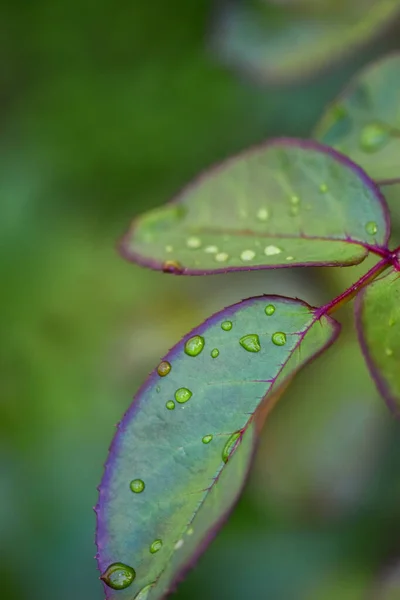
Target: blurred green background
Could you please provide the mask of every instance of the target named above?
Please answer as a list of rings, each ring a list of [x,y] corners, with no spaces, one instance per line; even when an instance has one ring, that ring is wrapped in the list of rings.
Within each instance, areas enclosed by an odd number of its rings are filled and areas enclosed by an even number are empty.
[[[135,213],[163,203],[200,170],[250,144],[275,135],[307,136],[327,103],[361,64],[399,45],[399,27],[343,63],[310,81],[280,87],[258,86],[217,64],[207,40],[215,4],[209,0],[169,0],[104,2],[2,0],[0,11],[0,208],[1,422],[0,567],[1,597],[7,600],[99,600],[104,597],[93,558],[95,518],[92,510],[113,430],[141,382],[177,339],[218,308],[254,294],[275,293],[298,296],[313,304],[324,302],[355,280],[367,268],[245,273],[205,278],[180,278],[149,272],[123,262],[114,247]],[[357,345],[349,306],[339,314],[345,328],[338,345],[299,375],[266,424],[249,484],[230,521],[178,591],[177,599],[358,600],[400,598],[399,586],[391,597],[374,586],[385,565],[400,557],[400,431],[371,382]]]

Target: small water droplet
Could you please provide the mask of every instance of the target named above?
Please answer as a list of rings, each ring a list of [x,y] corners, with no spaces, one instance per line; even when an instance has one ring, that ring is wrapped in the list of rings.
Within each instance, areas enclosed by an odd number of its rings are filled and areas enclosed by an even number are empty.
[[[175,393],[175,399],[178,403],[182,404],[187,402],[188,401],[189,401],[192,396],[192,392],[189,389],[185,388],[179,388]]]
[[[205,253],[214,254],[218,253],[218,247],[214,245],[209,245],[205,247],[204,250]]]
[[[366,232],[370,235],[374,235],[377,233],[378,229],[376,222],[372,221],[371,221],[367,223],[365,227]]]
[[[244,260],[244,262],[253,260],[256,255],[256,253],[252,250],[245,250],[241,253],[240,257],[243,262]]]
[[[271,256],[279,254],[282,252],[282,249],[274,245],[269,245],[265,247],[264,252],[266,256]]]
[[[162,386],[158,385],[156,387],[156,392],[159,393],[160,393],[161,389],[161,387]]]
[[[234,450],[241,436],[241,431],[236,431],[238,432],[233,433],[228,440],[225,445],[222,452],[222,458],[223,462],[227,463],[230,456]]]
[[[321,193],[326,193],[328,191],[328,187],[326,183],[321,183],[323,184],[320,184],[319,188]]]
[[[297,216],[299,213],[299,207],[296,205],[292,206],[290,208],[289,214],[292,216]]]
[[[287,262],[288,261],[290,261],[294,260],[294,257],[290,255],[286,257]]]
[[[197,335],[186,341],[184,350],[186,354],[192,357],[196,357],[201,353],[204,348],[205,342],[204,337]]]
[[[233,327],[233,323],[230,321],[224,321],[223,323],[222,321],[221,328],[225,331],[230,331],[232,328]]]
[[[203,444],[208,444],[212,441],[213,437],[214,436],[210,434],[205,436],[202,439]]]
[[[260,351],[261,350],[261,346],[259,336],[256,334],[249,334],[244,336],[239,340],[240,345],[246,350],[246,351],[255,353]]]
[[[188,248],[193,249],[197,249],[201,247],[201,242],[200,238],[196,237],[189,237],[186,242]]]
[[[143,492],[145,488],[145,484],[143,480],[139,479],[136,479],[131,481],[130,486],[131,491],[135,493],[139,493]]]
[[[394,326],[396,322],[395,318],[392,317],[390,318],[388,323],[390,327]]]
[[[211,357],[213,358],[217,358],[219,355],[220,354],[218,349],[216,348],[214,348],[211,352]]]
[[[172,368],[170,363],[167,361],[162,361],[159,365],[157,369],[158,374],[160,377],[164,377],[168,375],[170,373],[171,369]]]
[[[184,540],[182,539],[181,539],[177,541],[174,547],[175,550],[177,550],[181,548],[184,544]]]
[[[134,569],[122,563],[112,563],[107,569],[99,578],[111,588],[117,590],[125,589],[131,585],[135,578],[136,574]]]
[[[161,539],[156,539],[150,546],[149,551],[150,549],[150,553],[154,554],[158,552],[162,547],[163,543]]]
[[[193,527],[189,527],[187,531],[187,535],[193,535],[194,531]]]
[[[173,252],[173,246],[171,245],[166,245],[165,248],[166,252],[169,253]]]
[[[390,135],[388,129],[384,126],[378,123],[372,123],[363,127],[361,131],[360,138],[360,145],[363,150],[367,152],[372,153],[377,151],[385,145],[389,139]]]
[[[176,274],[181,274],[184,270],[182,265],[178,261],[172,260],[168,260],[163,263],[162,269],[164,271],[162,272]]]
[[[264,221],[268,220],[269,214],[268,209],[266,208],[261,208],[257,211],[256,218],[260,221]]]
[[[270,304],[266,306],[265,311],[266,315],[269,316],[273,315],[276,309],[274,305]]]
[[[174,410],[175,408],[175,402],[172,400],[170,400],[166,402],[166,408],[169,410]]]
[[[134,600],[147,600],[149,593],[151,589],[155,584],[156,583],[152,583],[148,585],[147,585],[141,589],[138,593],[134,598]]]
[[[300,202],[300,198],[296,195],[292,195],[290,199],[291,203],[294,205],[298,205]]]
[[[393,355],[393,350],[389,348],[386,348],[385,351],[386,356],[390,357],[391,356]]]
[[[224,252],[220,252],[215,255],[215,260],[218,262],[225,262],[228,260],[229,256],[228,254]]]
[[[282,332],[276,332],[272,335],[272,339],[271,337],[273,343],[278,346],[282,346],[286,344],[286,334]]]

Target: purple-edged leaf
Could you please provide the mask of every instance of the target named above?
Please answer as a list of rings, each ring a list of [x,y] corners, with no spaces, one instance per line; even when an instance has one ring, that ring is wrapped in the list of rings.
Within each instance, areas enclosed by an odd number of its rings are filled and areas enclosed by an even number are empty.
[[[358,296],[356,302],[356,319],[360,343],[372,375],[375,380],[380,391],[386,400],[390,408],[396,416],[400,416],[400,271],[392,270],[391,272],[370,284]]]
[[[291,82],[311,75],[360,47],[375,35],[395,17],[400,8],[400,0],[345,0],[341,2],[337,0],[301,0],[288,6],[283,1],[279,7],[276,1],[261,0],[231,1],[223,3],[223,9],[218,12],[212,41],[215,51],[224,63],[233,68],[245,73],[262,82]]]
[[[165,596],[202,551],[213,536],[240,493],[253,454],[258,417],[276,400],[276,395],[300,367],[332,343],[340,326],[329,317],[318,318],[316,311],[301,301],[274,296],[263,296],[243,301],[216,314],[188,335],[170,351],[139,392],[120,424],[111,447],[99,493],[97,539],[99,568],[105,581],[124,588],[116,590],[105,583],[107,600],[130,600],[134,598],[156,600]]]
[[[188,186],[174,202],[136,218],[122,243],[122,252],[126,258],[148,267],[181,274],[207,274],[233,270],[284,267],[299,265],[346,265],[360,263],[367,254],[369,245],[385,245],[388,235],[388,221],[386,204],[378,188],[359,167],[333,150],[314,142],[291,139],[279,139],[254,148],[211,169]]]
[[[368,66],[359,73],[345,90],[328,108],[315,130],[315,137],[345,154],[366,170],[370,177],[379,182],[400,181],[400,53],[390,55]]]

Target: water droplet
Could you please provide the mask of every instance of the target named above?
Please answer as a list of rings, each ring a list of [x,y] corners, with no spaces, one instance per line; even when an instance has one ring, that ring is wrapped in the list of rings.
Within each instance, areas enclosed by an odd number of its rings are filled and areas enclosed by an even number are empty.
[[[256,253],[252,250],[245,250],[241,253],[240,257],[242,261],[249,261],[253,260],[256,255]]]
[[[287,262],[288,261],[290,261],[294,260],[294,257],[290,255],[286,257]]]
[[[166,245],[165,248],[166,252],[169,253],[173,252],[173,246],[169,245]]]
[[[188,401],[189,401],[192,396],[192,392],[189,389],[185,388],[179,388],[175,393],[175,399],[178,403],[182,404],[187,402]]]
[[[371,221],[367,223],[365,227],[366,232],[370,235],[374,235],[377,233],[378,229],[376,222],[372,221]]]
[[[395,318],[392,317],[390,318],[388,323],[390,327],[394,326],[396,322]]]
[[[360,136],[360,145],[363,150],[367,152],[372,153],[377,151],[385,145],[389,139],[390,133],[386,127],[378,123],[372,123],[363,127]]]
[[[216,348],[214,348],[211,352],[211,357],[213,358],[217,358],[219,355],[220,354],[218,349]]]
[[[389,348],[386,348],[385,351],[386,356],[390,357],[391,356],[393,355],[393,350]]]
[[[187,531],[187,535],[193,535],[194,531],[193,527],[189,527]]]
[[[177,541],[174,547],[175,550],[177,550],[181,548],[184,544],[184,540],[182,539],[181,539]]]
[[[267,256],[271,256],[276,255],[281,253],[282,251],[279,247],[272,245],[268,245],[264,250],[265,255]]]
[[[150,553],[154,554],[158,552],[162,547],[163,543],[161,539],[158,539],[154,541],[153,542],[150,546],[149,551],[150,549]]]
[[[256,218],[260,221],[264,221],[268,220],[269,214],[268,209],[266,208],[260,208],[257,213],[256,216]]]
[[[149,593],[151,589],[155,584],[156,583],[152,583],[148,585],[147,585],[141,589],[138,593],[134,598],[134,600],[147,600]]]
[[[186,354],[192,357],[196,357],[201,353],[203,349],[205,344],[205,340],[202,336],[196,335],[186,341],[184,350]]]
[[[183,272],[183,267],[178,261],[172,260],[168,260],[163,263],[162,270],[166,273],[179,274]]]
[[[272,339],[271,337],[273,343],[278,346],[282,346],[286,344],[286,334],[282,332],[276,332],[272,335]]]
[[[214,254],[218,253],[218,247],[214,245],[209,245],[204,248],[204,251],[205,253]]]
[[[240,345],[246,350],[246,351],[255,353],[260,351],[261,350],[261,346],[259,336],[256,334],[249,334],[244,336],[239,340]]]
[[[319,187],[319,188],[321,192],[322,193],[326,193],[328,191],[328,187],[326,183],[322,183]]]
[[[136,479],[131,481],[130,486],[131,491],[135,493],[139,493],[143,492],[145,488],[145,484],[143,480],[139,479]]]
[[[158,374],[160,377],[164,377],[168,375],[170,373],[171,369],[172,368],[170,363],[167,361],[162,361],[159,365],[157,369]]]
[[[200,238],[196,237],[189,237],[186,242],[188,248],[193,249],[197,249],[201,247],[201,242]]]
[[[214,436],[210,434],[205,436],[202,439],[203,444],[208,444],[212,441],[213,437]]]
[[[273,315],[276,309],[274,305],[270,304],[266,306],[265,311],[266,315],[270,316]]]
[[[166,408],[169,410],[174,410],[175,408],[175,402],[172,400],[170,400],[166,402]]]
[[[156,387],[156,392],[159,393],[160,393],[161,389],[161,387],[162,386],[158,385]]]
[[[228,260],[229,256],[228,254],[224,252],[221,252],[215,255],[215,260],[218,262],[225,262]]]
[[[300,198],[296,195],[292,195],[290,199],[291,203],[294,205],[298,205],[300,202]]]
[[[233,433],[228,440],[225,445],[222,452],[222,458],[223,462],[227,463],[230,456],[234,450],[241,436],[241,431],[236,431],[238,432]]]
[[[136,574],[134,569],[122,563],[112,563],[107,569],[99,578],[111,588],[117,590],[125,589],[131,585],[135,578]]]
[[[289,214],[292,216],[297,216],[299,213],[299,207],[296,205],[292,206],[290,208]]]
[[[225,331],[230,331],[232,328],[233,327],[233,323],[230,321],[224,321],[223,323],[222,321],[221,328]]]

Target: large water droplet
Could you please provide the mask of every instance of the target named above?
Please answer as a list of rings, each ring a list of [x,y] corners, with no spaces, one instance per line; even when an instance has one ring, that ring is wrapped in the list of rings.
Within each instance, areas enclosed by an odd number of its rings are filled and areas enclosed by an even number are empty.
[[[276,309],[274,305],[270,304],[266,306],[265,311],[266,315],[269,316],[273,315]]]
[[[390,135],[389,131],[384,125],[377,123],[372,123],[363,127],[361,131],[360,138],[360,145],[363,150],[367,152],[372,153],[377,151],[381,148],[388,142]]]
[[[228,260],[229,256],[228,254],[224,252],[220,252],[215,255],[215,260],[218,262],[225,262]]]
[[[125,589],[131,585],[135,578],[136,574],[134,569],[122,563],[112,563],[107,569],[99,578],[111,588],[117,590]]]
[[[139,479],[136,479],[131,481],[130,486],[131,491],[135,493],[139,493],[143,492],[145,488],[145,484],[143,480]]]
[[[168,260],[163,263],[162,268],[163,272],[168,273],[176,274],[180,274],[182,273],[184,269],[182,265],[178,261],[172,260]]]
[[[200,238],[196,237],[192,236],[194,237],[189,237],[186,242],[188,248],[193,249],[197,249],[201,247],[201,242]]]
[[[175,408],[175,404],[173,400],[170,400],[166,402],[166,408],[169,410],[174,410]]]
[[[241,431],[236,431],[238,432],[233,433],[228,440],[225,445],[222,452],[222,458],[223,462],[227,463],[230,456],[236,447],[238,442],[240,441],[241,433]]]
[[[171,369],[172,368],[170,363],[167,361],[162,361],[159,365],[157,369],[158,374],[160,377],[164,377],[168,375],[170,373]]]
[[[377,233],[378,229],[376,222],[372,221],[370,221],[365,225],[365,229],[368,234],[370,235],[374,235]]]
[[[252,250],[248,249],[243,251],[240,256],[241,260],[245,262],[253,260],[256,255],[256,253]]]
[[[264,250],[265,255],[267,256],[271,256],[276,255],[281,253],[282,251],[283,250],[278,247],[273,245],[268,245]]]
[[[153,542],[150,546],[149,551],[150,549],[150,553],[154,554],[158,552],[162,547],[163,543],[161,539],[158,539],[154,541]]]
[[[268,209],[266,208],[260,208],[257,213],[256,216],[256,218],[260,221],[264,221],[268,220],[269,214]]]
[[[273,343],[278,346],[282,346],[286,344],[286,334],[282,332],[276,332],[272,335],[272,339],[271,337]]]
[[[134,600],[147,600],[151,588],[156,584],[152,583],[148,585],[147,585],[141,589],[138,593],[134,598]]]
[[[232,329],[233,325],[234,324],[230,321],[225,321],[221,324],[221,328],[225,331],[230,331]]]
[[[212,441],[213,437],[214,436],[210,434],[205,436],[202,439],[203,444],[208,444]]]
[[[261,350],[261,346],[259,336],[256,334],[249,334],[244,336],[239,340],[240,345],[246,350],[246,351],[255,353],[260,351]]]
[[[201,353],[203,349],[205,344],[205,340],[202,336],[196,335],[186,341],[184,350],[186,354],[192,357],[196,357]]]
[[[189,401],[192,396],[192,392],[189,389],[185,388],[179,388],[175,393],[175,399],[178,403],[182,404],[187,402],[188,401]]]
[[[211,352],[211,357],[213,358],[217,358],[219,355],[220,354],[218,349],[216,348],[214,348]]]

